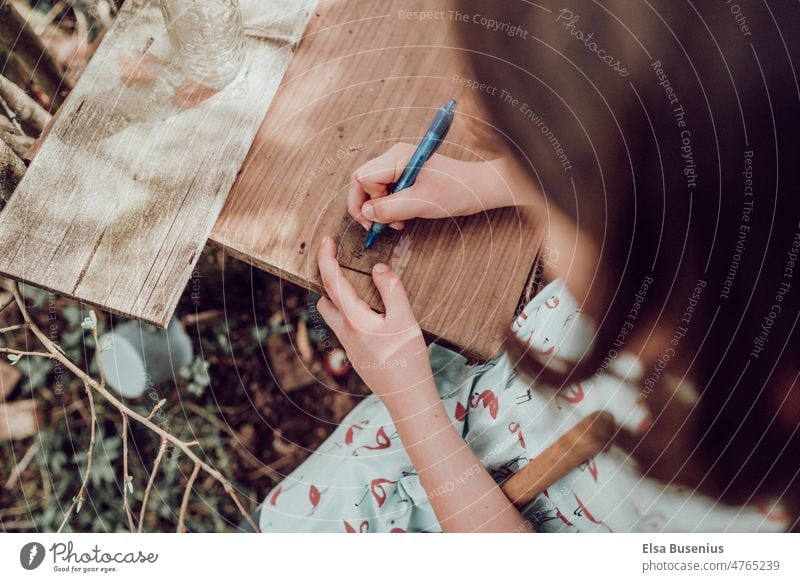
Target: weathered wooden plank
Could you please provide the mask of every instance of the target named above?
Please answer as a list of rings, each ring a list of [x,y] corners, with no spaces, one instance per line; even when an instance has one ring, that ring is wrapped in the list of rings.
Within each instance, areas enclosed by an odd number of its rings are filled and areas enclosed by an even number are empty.
[[[239,77],[221,92],[212,92],[188,80],[176,65],[157,2],[128,2],[63,107],[7,208],[0,215],[0,273],[121,314],[166,326],[179,297],[287,67],[314,3],[285,0],[242,0],[247,32],[245,65]]]
[[[210,238],[234,256],[312,290],[322,291],[313,255],[324,233],[345,241],[339,261],[353,268],[347,275],[375,309],[382,306],[367,274],[373,257],[357,256],[358,226],[346,220],[345,200],[352,170],[398,141],[417,143],[436,109],[452,96],[459,100],[458,114],[441,153],[466,160],[489,154],[472,129],[484,117],[474,106],[477,97],[459,81],[468,74],[444,4],[443,19],[422,21],[407,17],[415,11],[432,9],[424,0],[409,0],[399,4],[390,0],[334,1],[321,2],[268,113]],[[446,221],[413,221],[388,250],[379,251],[400,272],[422,327],[433,338],[456,346],[474,358],[487,358],[498,351],[524,287],[541,240],[541,232],[529,218],[512,209]]]

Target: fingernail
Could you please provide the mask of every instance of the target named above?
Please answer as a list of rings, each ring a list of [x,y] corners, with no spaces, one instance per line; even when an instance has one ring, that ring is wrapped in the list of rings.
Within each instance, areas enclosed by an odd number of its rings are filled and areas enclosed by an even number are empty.
[[[326,245],[330,243],[332,239],[331,238],[330,236],[326,235],[322,237],[321,243],[322,245]]]
[[[374,265],[373,270],[375,273],[379,273],[379,274],[387,272],[390,268],[388,266],[382,263],[378,263]]]
[[[362,208],[362,215],[368,219],[370,220],[374,220],[374,212],[371,206],[365,204]]]
[[[389,227],[395,230],[400,230],[400,223],[398,222],[394,222],[389,224]]]

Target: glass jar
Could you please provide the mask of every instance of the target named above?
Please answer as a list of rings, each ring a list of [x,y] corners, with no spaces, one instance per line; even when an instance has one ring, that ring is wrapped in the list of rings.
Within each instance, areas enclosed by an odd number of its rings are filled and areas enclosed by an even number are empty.
[[[171,44],[177,55],[183,71],[194,80],[213,89],[221,89],[230,83],[238,74],[244,60],[244,32],[241,11],[237,0],[160,0],[162,12]]]

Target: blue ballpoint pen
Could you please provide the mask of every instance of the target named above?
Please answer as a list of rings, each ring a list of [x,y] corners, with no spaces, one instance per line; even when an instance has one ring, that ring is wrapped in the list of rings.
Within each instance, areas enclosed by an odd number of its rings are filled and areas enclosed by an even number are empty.
[[[413,185],[423,165],[436,151],[446,136],[453,120],[456,103],[455,99],[450,99],[443,107],[438,110],[428,130],[415,151],[397,182],[390,188],[389,195],[400,191]],[[373,222],[370,229],[364,246],[367,250],[372,246],[387,225],[377,222]]]

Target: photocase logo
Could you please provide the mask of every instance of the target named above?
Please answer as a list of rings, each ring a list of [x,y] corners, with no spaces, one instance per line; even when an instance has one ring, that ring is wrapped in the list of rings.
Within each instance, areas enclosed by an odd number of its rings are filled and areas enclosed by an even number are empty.
[[[40,566],[45,557],[45,549],[42,544],[35,542],[29,542],[23,546],[20,552],[20,562],[23,568],[27,570],[33,570]]]

